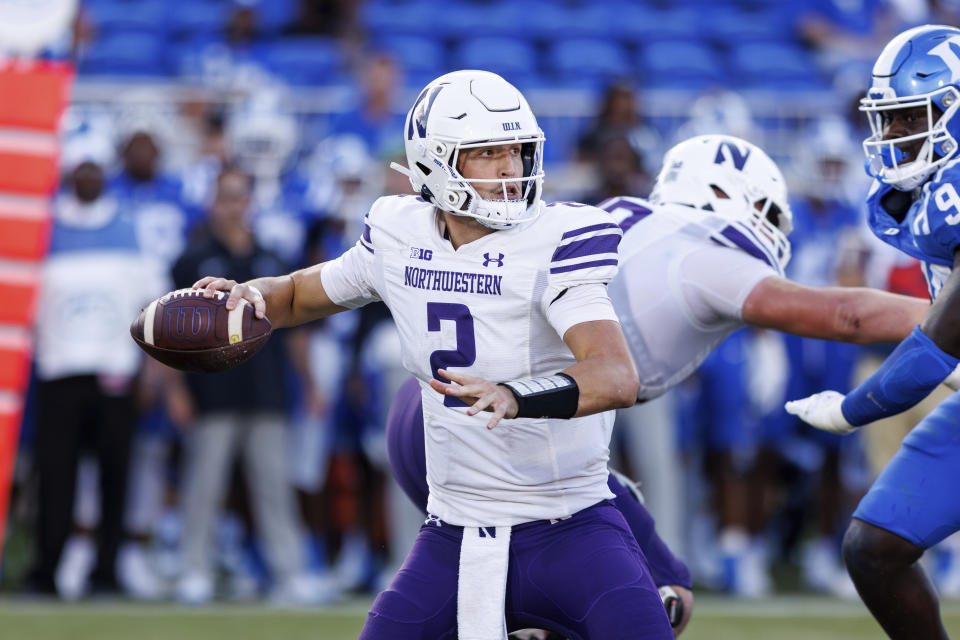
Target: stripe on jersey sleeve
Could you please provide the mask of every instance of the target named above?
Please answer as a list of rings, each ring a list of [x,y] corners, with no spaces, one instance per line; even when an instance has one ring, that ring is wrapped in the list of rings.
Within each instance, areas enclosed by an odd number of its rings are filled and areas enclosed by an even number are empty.
[[[551,259],[550,273],[554,274],[602,266],[616,266],[618,262],[618,246],[623,233],[618,225],[612,222],[595,224],[568,231],[562,235],[561,240]]]
[[[371,229],[369,225],[365,221],[364,226],[364,230],[358,243],[371,253],[375,253],[372,243],[371,236]],[[365,215],[365,220],[368,219],[369,214]]]

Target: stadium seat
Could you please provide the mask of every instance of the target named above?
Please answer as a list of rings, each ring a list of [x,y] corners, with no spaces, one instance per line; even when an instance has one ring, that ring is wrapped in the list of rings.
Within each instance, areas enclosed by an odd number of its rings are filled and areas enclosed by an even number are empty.
[[[629,43],[647,44],[660,40],[701,39],[701,22],[696,11],[686,8],[672,10],[652,9],[642,5],[630,5],[621,6],[615,17],[608,25],[610,35]]]
[[[642,50],[638,57],[639,74],[644,80],[645,84],[656,87],[684,88],[682,87],[698,88],[723,83],[725,79],[724,71],[717,61],[717,53],[709,46],[700,42],[688,40],[660,41],[651,43]]]
[[[572,38],[605,38],[609,36],[611,25],[618,19],[611,12],[606,4],[601,2],[588,2],[572,5],[548,1],[541,1],[522,4],[523,14],[519,20],[527,35],[544,43],[549,43]]]
[[[437,6],[427,0],[421,0],[388,2],[382,1],[366,3],[361,11],[360,22],[370,36],[371,47],[378,47],[382,38],[413,35],[432,36],[432,39],[437,40],[435,29],[435,18],[438,11]]]
[[[393,55],[406,72],[415,75],[438,75],[447,71],[450,64],[443,44],[435,38],[411,36],[396,36],[382,39],[377,43],[378,48]]]
[[[711,7],[702,23],[702,33],[720,47],[735,46],[753,42],[780,42],[792,43],[794,39],[793,27],[784,18],[782,13],[773,9],[748,11],[733,7]]]
[[[195,38],[199,36],[211,36],[222,34],[228,17],[227,6],[220,4],[201,2],[188,2],[178,6],[177,10],[170,15],[170,29],[173,35],[179,38]]]
[[[479,37],[466,40],[457,48],[455,57],[460,68],[489,70],[502,75],[508,79],[534,74],[538,71],[536,67],[537,56],[535,47],[529,42],[515,38],[497,37]]]
[[[438,14],[439,28],[455,38],[492,37],[510,37],[528,41],[537,40],[531,30],[530,9],[526,4],[508,0],[473,1],[462,0],[458,3],[454,3],[449,9]]]
[[[730,76],[734,83],[742,87],[761,88],[777,90],[792,89],[818,89],[821,84],[816,65],[807,52],[798,46],[778,43],[748,43],[733,48],[730,55],[731,71]]]
[[[161,0],[137,0],[133,2],[116,1],[112,2],[98,2],[88,7],[88,14],[100,37],[115,34],[133,32],[163,32],[168,24],[168,18],[173,17],[181,10],[179,5],[177,11],[170,11],[168,5]]]
[[[328,84],[333,78],[337,77],[341,61],[337,43],[332,39],[316,37],[317,38],[295,38],[279,39],[262,46],[259,55],[266,68],[292,84],[305,85]]]
[[[627,76],[632,70],[626,52],[615,42],[596,39],[570,39],[557,41],[549,51],[547,58],[553,70],[561,79],[590,79],[604,81],[617,77]]]
[[[167,65],[168,49],[166,39],[160,34],[144,32],[109,35],[97,40],[92,48],[81,59],[79,69],[81,74],[94,75],[143,75],[148,76],[167,75],[170,70]]]
[[[259,2],[255,4],[255,8],[258,18],[259,26],[265,31],[269,33],[276,33],[294,21],[295,21],[299,10],[298,5],[300,0],[269,0]]]

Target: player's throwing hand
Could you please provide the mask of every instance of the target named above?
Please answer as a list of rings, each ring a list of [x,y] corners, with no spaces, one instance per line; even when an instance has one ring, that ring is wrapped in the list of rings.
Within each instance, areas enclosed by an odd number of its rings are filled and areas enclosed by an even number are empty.
[[[471,405],[467,411],[467,415],[475,415],[483,410],[494,414],[487,423],[487,429],[493,429],[502,418],[512,418],[516,416],[518,408],[517,400],[510,391],[506,388],[479,377],[438,369],[440,375],[452,381],[452,383],[445,383],[436,379],[431,379],[430,384],[433,389],[441,394],[455,396]]]

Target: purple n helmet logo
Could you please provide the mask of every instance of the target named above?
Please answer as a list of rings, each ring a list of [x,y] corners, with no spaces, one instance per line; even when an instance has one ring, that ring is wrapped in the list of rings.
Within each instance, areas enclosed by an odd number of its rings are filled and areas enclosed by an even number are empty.
[[[719,144],[714,162],[714,164],[724,165],[728,158],[732,162],[736,169],[742,171],[747,160],[751,152],[749,148],[744,152],[735,145],[729,142],[724,141]],[[727,151],[727,155],[723,154],[725,148]]]

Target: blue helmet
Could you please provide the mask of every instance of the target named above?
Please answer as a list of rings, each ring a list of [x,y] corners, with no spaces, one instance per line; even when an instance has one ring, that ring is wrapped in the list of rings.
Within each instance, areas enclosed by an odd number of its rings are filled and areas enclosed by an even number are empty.
[[[934,172],[956,155],[960,133],[960,119],[954,119],[960,100],[960,28],[941,25],[925,25],[908,30],[893,38],[882,51],[873,68],[871,85],[859,108],[867,114],[873,134],[863,142],[868,174],[901,190],[910,190],[919,186]],[[884,140],[884,132],[894,111],[919,108],[926,108],[927,130]]]

